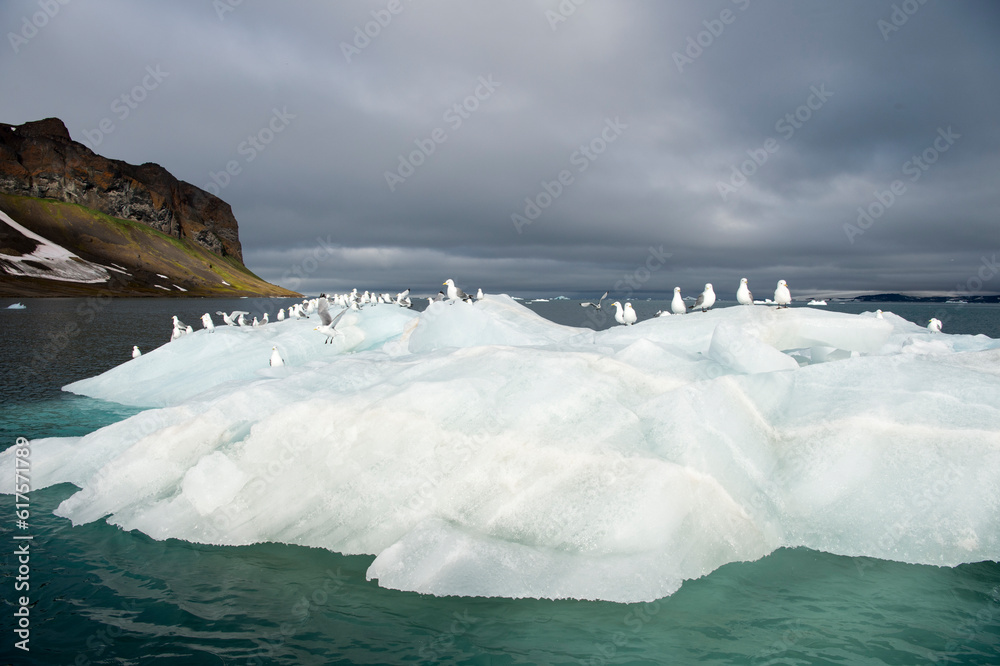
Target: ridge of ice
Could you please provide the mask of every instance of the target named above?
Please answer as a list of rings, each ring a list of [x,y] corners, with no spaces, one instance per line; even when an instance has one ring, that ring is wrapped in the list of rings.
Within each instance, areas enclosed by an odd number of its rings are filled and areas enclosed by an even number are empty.
[[[32,443],[33,487],[69,481],[81,487],[56,510],[76,524],[100,519],[156,537],[232,545],[273,541],[376,556],[367,574],[384,586],[433,594],[649,601],[675,592],[684,580],[703,576],[727,562],[758,559],[782,545],[944,566],[1000,557],[1000,342],[984,336],[934,334],[887,312],[884,319],[819,310],[730,307],[679,317],[656,318],[599,332],[553,324],[505,296],[471,303],[437,302],[422,313],[381,305],[344,315],[332,345],[325,345],[312,320],[289,320],[257,328],[217,327],[214,333],[198,331],[65,389],[127,404],[157,407],[79,438],[43,439]],[[0,490],[12,490],[13,448],[0,454]],[[268,368],[271,346],[278,346],[287,365]]]

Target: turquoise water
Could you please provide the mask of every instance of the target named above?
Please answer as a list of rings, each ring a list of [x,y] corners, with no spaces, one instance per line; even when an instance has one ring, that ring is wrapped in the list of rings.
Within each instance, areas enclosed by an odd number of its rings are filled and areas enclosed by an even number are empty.
[[[466,664],[841,664],[1000,664],[1000,564],[991,562],[944,568],[838,556],[802,549],[780,550],[756,562],[729,564],[698,580],[688,581],[675,595],[649,604],[433,597],[380,588],[364,578],[372,557],[347,557],[321,550],[277,544],[218,548],[173,540],[159,541],[98,522],[75,527],[51,513],[75,488],[63,485],[31,493],[31,653],[14,648],[14,497],[2,496],[10,517],[0,523],[4,542],[1,651],[4,663],[138,664],[143,663],[214,664],[306,663],[373,664],[461,663]],[[80,435],[133,414],[134,409],[61,393],[59,386],[128,360],[132,343],[146,350],[167,340],[172,313],[195,325],[202,311],[250,306],[250,302],[122,300],[102,305],[101,315],[86,323],[80,300],[27,300],[28,310],[3,313],[0,361],[6,380],[0,388],[0,423],[6,448],[17,437]],[[945,331],[1000,335],[1000,310],[991,306],[953,306]],[[863,304],[855,312],[882,308],[919,322],[947,306]],[[563,323],[581,323],[578,303],[532,304],[532,308]],[[283,302],[269,300],[251,303],[273,313]],[[639,316],[661,304],[639,302]],[[74,334],[58,335],[73,321],[80,323]]]

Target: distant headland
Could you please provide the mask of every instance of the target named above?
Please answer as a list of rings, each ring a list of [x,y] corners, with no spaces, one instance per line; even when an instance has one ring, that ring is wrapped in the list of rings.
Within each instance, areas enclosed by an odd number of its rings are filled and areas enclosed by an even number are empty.
[[[71,138],[65,124],[55,117],[14,126],[0,123],[0,295],[19,297],[42,296],[296,296],[300,295],[262,280],[244,266],[237,222],[230,205],[210,193],[178,179],[158,164],[146,163],[138,166],[103,157]]]

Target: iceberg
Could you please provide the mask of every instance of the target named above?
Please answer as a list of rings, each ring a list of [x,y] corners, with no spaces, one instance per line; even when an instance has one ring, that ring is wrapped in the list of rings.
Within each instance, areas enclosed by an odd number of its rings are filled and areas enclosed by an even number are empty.
[[[1000,557],[1000,341],[983,336],[936,334],[890,313],[852,315],[821,310],[729,307],[683,317],[656,318],[599,332],[554,324],[505,296],[487,296],[479,302],[434,302],[422,313],[382,304],[345,315],[332,345],[306,320],[292,319],[258,328],[219,327],[190,334],[65,390],[150,409],[82,437],[41,439],[31,442],[34,488],[70,481],[80,488],[56,510],[75,524],[101,520],[154,537],[224,545],[279,542],[375,556],[367,575],[386,587],[437,595],[597,599],[621,602],[652,601],[729,562],[755,560],[781,547],[805,547],[828,552],[948,566]],[[0,453],[0,491],[12,492],[14,449]],[[268,368],[271,346],[279,347],[286,365]]]

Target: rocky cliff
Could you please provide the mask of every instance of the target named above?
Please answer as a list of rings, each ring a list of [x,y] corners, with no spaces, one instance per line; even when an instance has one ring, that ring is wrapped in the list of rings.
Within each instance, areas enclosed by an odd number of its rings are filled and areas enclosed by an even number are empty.
[[[161,166],[149,162],[138,166],[100,156],[82,144],[72,140],[64,123],[56,117],[15,126],[0,123],[0,192],[79,204],[113,217],[139,222],[174,238],[189,240],[221,256],[243,261],[237,223],[229,204],[197,187],[177,179]]]
[[[53,118],[14,126],[0,123],[0,296],[228,296],[299,296],[295,292],[267,283],[244,266],[236,221],[229,205],[213,195],[174,177],[161,166],[149,163],[138,166],[102,157],[71,138],[63,122]]]

